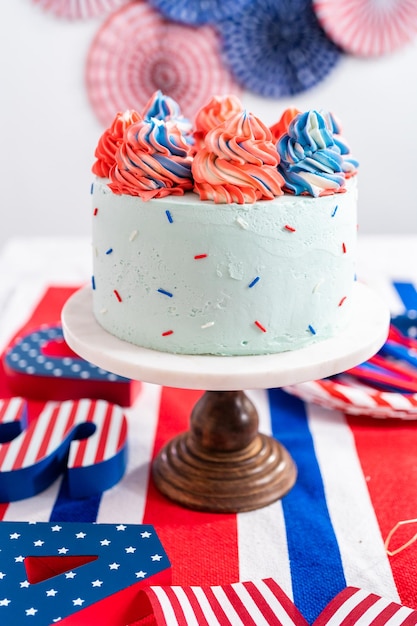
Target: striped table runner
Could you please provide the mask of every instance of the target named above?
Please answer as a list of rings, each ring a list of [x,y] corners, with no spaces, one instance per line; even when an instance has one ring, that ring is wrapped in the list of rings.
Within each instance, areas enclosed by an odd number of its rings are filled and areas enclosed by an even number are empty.
[[[56,481],[50,488],[34,497],[0,506],[0,519],[13,521],[61,521],[149,523],[154,525],[172,563],[173,585],[186,588],[226,586],[240,582],[270,580],[292,601],[308,624],[312,624],[336,597],[348,588],[360,589],[394,603],[417,609],[416,543],[393,557],[387,556],[383,541],[398,521],[417,517],[417,463],[417,430],[414,422],[354,417],[305,403],[279,389],[247,391],[259,412],[261,430],[277,437],[290,451],[298,466],[299,477],[294,488],[283,500],[257,511],[238,514],[216,514],[188,511],[167,500],[157,492],[150,478],[150,463],[163,444],[174,435],[188,428],[190,411],[202,392],[144,384],[133,406],[126,410],[129,429],[129,462],[126,474],[119,484],[97,496],[82,500],[71,500],[65,479]],[[61,306],[76,287],[53,286],[38,294],[27,305],[27,317],[20,331],[59,322]],[[393,310],[397,313],[417,301],[414,285],[398,283],[391,286]],[[0,369],[0,397],[10,397],[5,373]],[[29,402],[29,416],[35,420],[42,408],[42,402]],[[400,543],[415,534],[417,526],[403,527]]]

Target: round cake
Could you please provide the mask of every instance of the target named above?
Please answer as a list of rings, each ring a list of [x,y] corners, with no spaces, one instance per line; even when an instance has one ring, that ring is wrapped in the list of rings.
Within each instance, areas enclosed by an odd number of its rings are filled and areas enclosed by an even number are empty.
[[[197,117],[193,127],[182,118],[177,103],[159,93],[153,97],[144,112],[118,114],[97,145],[93,189],[93,310],[98,323],[109,333],[139,346],[171,353],[221,355],[259,355],[297,349],[336,336],[348,324],[355,276],[357,217],[356,163],[344,142],[334,117],[323,112],[290,110],[270,129],[232,98],[214,98]]]

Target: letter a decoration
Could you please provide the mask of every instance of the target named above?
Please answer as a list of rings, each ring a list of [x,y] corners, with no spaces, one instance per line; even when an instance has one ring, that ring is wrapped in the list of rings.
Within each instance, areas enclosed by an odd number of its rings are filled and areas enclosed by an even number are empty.
[[[0,626],[49,626],[57,622],[62,626],[124,626],[141,617],[137,602],[138,590],[147,585],[171,584],[170,562],[153,527],[149,525],[3,522],[0,526]]]

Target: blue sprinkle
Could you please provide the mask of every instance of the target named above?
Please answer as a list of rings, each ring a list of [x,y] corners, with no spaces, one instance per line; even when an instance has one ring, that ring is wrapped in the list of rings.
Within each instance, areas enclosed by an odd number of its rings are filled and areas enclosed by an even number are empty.
[[[172,293],[160,288],[157,291],[160,293],[169,297],[173,297],[173,294]]]
[[[173,219],[170,211],[168,210],[166,210],[166,215],[167,217],[169,222],[172,223],[173,223]]]
[[[248,286],[250,288],[252,288],[260,279],[260,278],[258,275],[257,278],[256,276]]]
[[[95,278],[96,277],[92,276],[92,289],[95,290],[96,288],[95,282]]]
[[[91,183],[90,192],[90,194],[93,194],[94,188],[94,183]]]
[[[333,211],[331,217],[334,217],[338,209],[338,205],[337,204]]]
[[[106,251],[106,255],[108,255],[112,253],[114,251],[112,250],[114,249],[110,248]]]
[[[312,325],[309,325],[308,328],[313,335],[317,334],[316,333],[316,331]]]

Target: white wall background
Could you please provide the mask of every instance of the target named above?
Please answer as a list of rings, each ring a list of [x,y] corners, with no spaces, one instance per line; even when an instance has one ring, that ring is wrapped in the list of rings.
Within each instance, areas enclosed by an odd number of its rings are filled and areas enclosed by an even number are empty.
[[[89,235],[91,167],[96,143],[103,130],[90,107],[84,85],[85,60],[90,44],[103,19],[65,21],[41,10],[30,0],[1,0],[0,5],[0,184],[1,212],[0,247],[8,238],[18,235]],[[361,165],[359,211],[360,232],[368,234],[393,233],[417,234],[417,39],[392,54],[370,60],[345,56],[328,77],[313,89],[289,100],[268,100],[245,92],[242,97],[246,107],[268,124],[274,123],[286,107],[330,109],[342,120],[344,134]]]

